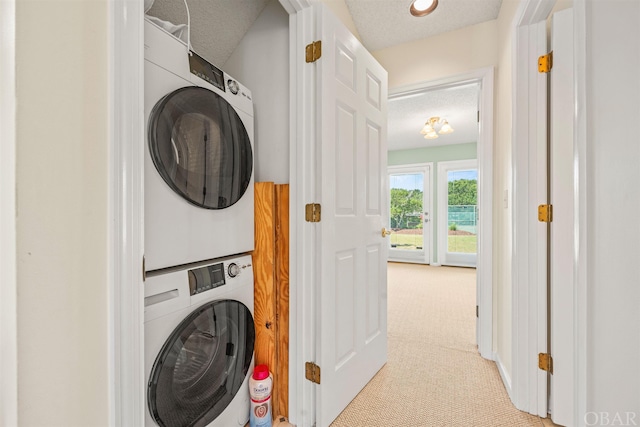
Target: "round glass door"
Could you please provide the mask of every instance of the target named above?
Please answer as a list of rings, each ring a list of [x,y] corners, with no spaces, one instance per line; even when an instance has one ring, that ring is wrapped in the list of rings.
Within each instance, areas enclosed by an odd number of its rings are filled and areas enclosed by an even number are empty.
[[[168,427],[194,427],[207,425],[220,415],[233,399],[249,372],[254,348],[255,333],[253,317],[245,305],[235,300],[218,300],[206,304],[195,310],[176,327],[163,346],[152,367],[148,387],[148,402],[150,413],[158,425]]]
[[[149,117],[148,140],[151,157],[157,170],[169,187],[186,200],[196,206],[208,209],[224,209],[236,203],[242,197],[249,185],[253,166],[251,142],[245,127],[234,108],[223,98],[211,90],[195,86],[181,88],[165,96],[154,107]]]

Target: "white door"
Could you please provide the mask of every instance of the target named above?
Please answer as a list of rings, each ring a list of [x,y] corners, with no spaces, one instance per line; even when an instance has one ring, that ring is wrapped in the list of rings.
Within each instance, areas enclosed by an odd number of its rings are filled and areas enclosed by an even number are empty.
[[[388,168],[389,196],[389,227],[392,231],[389,237],[389,260],[394,261],[430,264],[431,242],[431,206],[430,173],[431,167],[428,163],[419,165],[393,166]]]
[[[317,363],[321,369],[321,384],[316,387],[316,427],[327,427],[387,361],[387,238],[382,236],[382,230],[387,224],[387,189],[386,184],[387,136],[387,73],[348,30],[323,5],[314,5],[322,46],[322,56],[317,62],[318,72],[317,89],[320,111],[317,130],[320,144],[318,148],[322,215],[320,229],[318,268],[318,322]]]
[[[573,296],[574,278],[573,265],[575,236],[573,227],[574,221],[574,191],[573,117],[574,113],[573,100],[573,17],[572,8],[555,13],[552,17],[551,43],[553,52],[553,67],[550,73],[550,116],[551,120],[550,163],[550,202],[553,206],[553,220],[551,224],[550,246],[551,352],[553,359],[553,373],[550,377],[550,408],[552,420],[556,423],[565,426],[572,426],[578,424],[574,417],[575,404],[573,391],[574,379],[574,309]]]

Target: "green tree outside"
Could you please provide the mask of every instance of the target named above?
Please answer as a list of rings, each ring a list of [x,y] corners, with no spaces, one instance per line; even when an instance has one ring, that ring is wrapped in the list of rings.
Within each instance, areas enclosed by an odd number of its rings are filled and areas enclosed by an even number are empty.
[[[415,228],[413,229],[422,228],[422,221],[420,216],[416,222],[415,214],[421,214],[422,210],[423,192],[417,189],[410,190],[399,188],[392,188],[390,191],[391,198],[390,203],[390,216],[391,228],[400,228],[404,229]]]
[[[472,205],[477,205],[477,180],[461,179],[448,182],[448,202],[449,206]]]

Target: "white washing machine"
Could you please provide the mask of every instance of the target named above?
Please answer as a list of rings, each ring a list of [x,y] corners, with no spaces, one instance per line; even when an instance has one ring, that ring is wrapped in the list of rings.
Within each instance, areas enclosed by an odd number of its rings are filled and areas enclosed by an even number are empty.
[[[254,301],[253,284],[253,270],[250,255],[219,259],[187,269],[174,269],[147,278],[145,284],[145,319],[144,324],[145,346],[145,373],[147,381],[147,406],[145,426],[182,427],[222,427],[245,426],[249,419],[250,406],[248,381],[253,368],[255,333],[253,314]]]
[[[250,251],[254,248],[253,107],[250,91],[231,77],[194,53],[189,53],[184,42],[145,19],[145,57],[144,66],[146,135],[145,152],[145,248],[146,270],[151,271]]]

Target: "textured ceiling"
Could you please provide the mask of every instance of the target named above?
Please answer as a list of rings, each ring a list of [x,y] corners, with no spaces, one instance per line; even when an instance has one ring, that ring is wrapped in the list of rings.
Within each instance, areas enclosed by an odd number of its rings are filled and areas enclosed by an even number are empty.
[[[463,85],[428,91],[419,92],[408,95],[389,98],[388,107],[388,147],[390,151],[396,150],[476,142],[478,137],[477,113],[479,86],[478,82]],[[446,118],[454,130],[451,134],[441,135],[436,139],[429,140],[419,133],[428,118],[435,116]]]
[[[191,44],[194,51],[218,67],[222,67],[226,62],[251,26],[267,4],[269,0],[187,0],[191,19]],[[186,24],[188,19],[184,0],[155,0],[152,7],[148,10],[147,14],[175,24]]]
[[[373,51],[459,29],[468,26],[496,19],[498,15],[503,0],[439,0],[439,4],[435,11],[424,17],[414,17],[409,12],[410,0],[345,0],[357,30],[365,47],[369,50]]]
[[[503,0],[439,0],[439,6],[432,14],[421,18],[414,17],[408,13],[410,0],[344,0],[351,14],[364,46],[371,51],[432,36],[496,18]],[[442,89],[389,100],[389,150],[472,142],[477,142],[477,85]],[[206,59],[219,67],[223,66],[268,2],[278,0],[187,0],[192,23],[191,43],[195,51]],[[154,2],[148,14],[175,24],[187,24],[187,15],[184,1],[178,0],[145,0],[145,7]],[[432,116],[446,117],[455,130],[453,134],[443,135],[434,140],[425,140],[419,132],[425,121]]]

